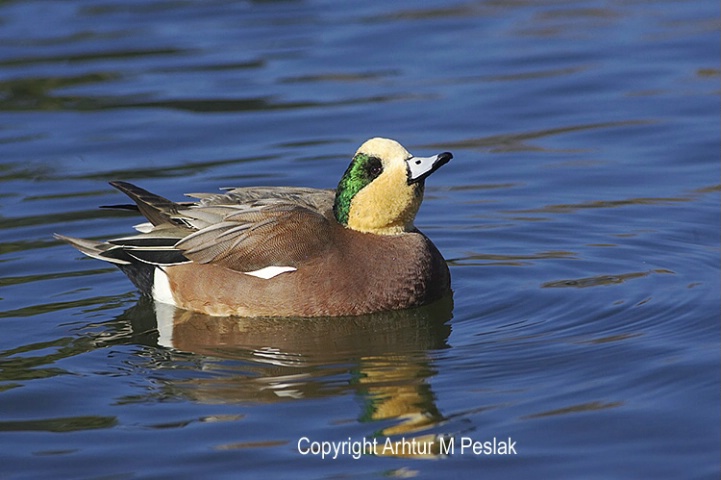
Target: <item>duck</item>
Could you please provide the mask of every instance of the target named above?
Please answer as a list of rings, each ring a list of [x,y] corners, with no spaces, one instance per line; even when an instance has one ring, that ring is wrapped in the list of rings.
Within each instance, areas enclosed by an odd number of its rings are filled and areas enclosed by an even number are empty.
[[[55,234],[56,238],[70,244],[85,255],[116,265],[142,293],[160,303],[213,316],[270,317],[330,317],[355,316],[417,307],[437,301],[451,292],[451,277],[446,261],[431,240],[413,225],[423,198],[426,178],[454,158],[450,151],[427,157],[413,156],[396,140],[372,137],[358,148],[335,190],[299,187],[241,187],[214,193],[186,194],[194,201],[174,202],[129,183],[115,180],[109,184],[128,196],[135,204],[113,206],[141,213],[147,221],[136,226],[134,234],[104,241],[88,240]]]

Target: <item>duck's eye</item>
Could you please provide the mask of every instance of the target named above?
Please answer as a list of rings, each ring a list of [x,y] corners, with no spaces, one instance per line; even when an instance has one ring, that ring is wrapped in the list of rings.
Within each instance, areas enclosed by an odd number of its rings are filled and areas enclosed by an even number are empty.
[[[376,157],[370,157],[366,165],[366,171],[370,179],[374,179],[378,177],[383,171],[382,162]]]

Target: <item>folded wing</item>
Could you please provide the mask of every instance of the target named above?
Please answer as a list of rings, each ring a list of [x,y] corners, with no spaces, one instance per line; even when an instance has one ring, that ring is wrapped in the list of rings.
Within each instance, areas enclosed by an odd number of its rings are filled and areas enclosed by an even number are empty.
[[[177,203],[125,182],[111,182],[113,186],[129,196],[149,222],[135,227],[142,233],[102,242],[96,242],[61,236],[59,238],[70,243],[87,255],[119,265],[126,265],[136,262],[161,266],[192,262],[217,264],[241,272],[250,272],[273,266],[294,267],[303,261],[323,253],[329,242],[328,230],[331,226],[333,191],[306,188],[278,187],[238,188],[219,194],[195,194],[189,195],[200,200],[196,203]]]

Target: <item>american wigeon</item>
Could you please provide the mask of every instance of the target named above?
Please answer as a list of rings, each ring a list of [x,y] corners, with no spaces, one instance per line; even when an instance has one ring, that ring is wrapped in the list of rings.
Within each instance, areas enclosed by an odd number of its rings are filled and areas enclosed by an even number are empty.
[[[419,306],[440,298],[450,290],[450,275],[444,259],[432,242],[412,224],[423,198],[425,178],[453,158],[448,152],[428,157],[414,157],[396,141],[373,137],[359,148],[335,190],[286,187],[253,187],[232,189],[220,194],[190,194],[197,202],[176,203],[125,182],[110,182],[113,186],[130,197],[149,222],[135,226],[140,234],[99,242],[56,235],[88,256],[112,263],[119,267],[142,292],[163,303],[216,316],[336,316],[357,315]]]

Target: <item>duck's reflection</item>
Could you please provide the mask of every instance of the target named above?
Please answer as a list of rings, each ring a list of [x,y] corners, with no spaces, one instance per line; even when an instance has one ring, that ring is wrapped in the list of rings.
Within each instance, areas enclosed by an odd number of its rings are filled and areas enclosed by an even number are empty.
[[[426,307],[359,317],[329,318],[263,318],[213,317],[156,304],[153,316],[159,333],[156,343],[176,350],[203,355],[202,370],[208,374],[178,382],[173,386],[198,401],[213,403],[256,402],[268,403],[301,398],[315,398],[353,392],[362,398],[363,406],[359,414],[359,421],[393,424],[374,431],[379,437],[403,437],[407,442],[416,437],[417,442],[435,442],[435,435],[415,436],[444,421],[435,404],[429,380],[435,373],[428,351],[447,348],[453,304],[450,296]],[[154,305],[142,301],[136,308],[145,310],[145,314],[127,312],[134,331],[149,331],[148,316]],[[428,456],[438,452],[402,451],[392,451],[399,456]]]

